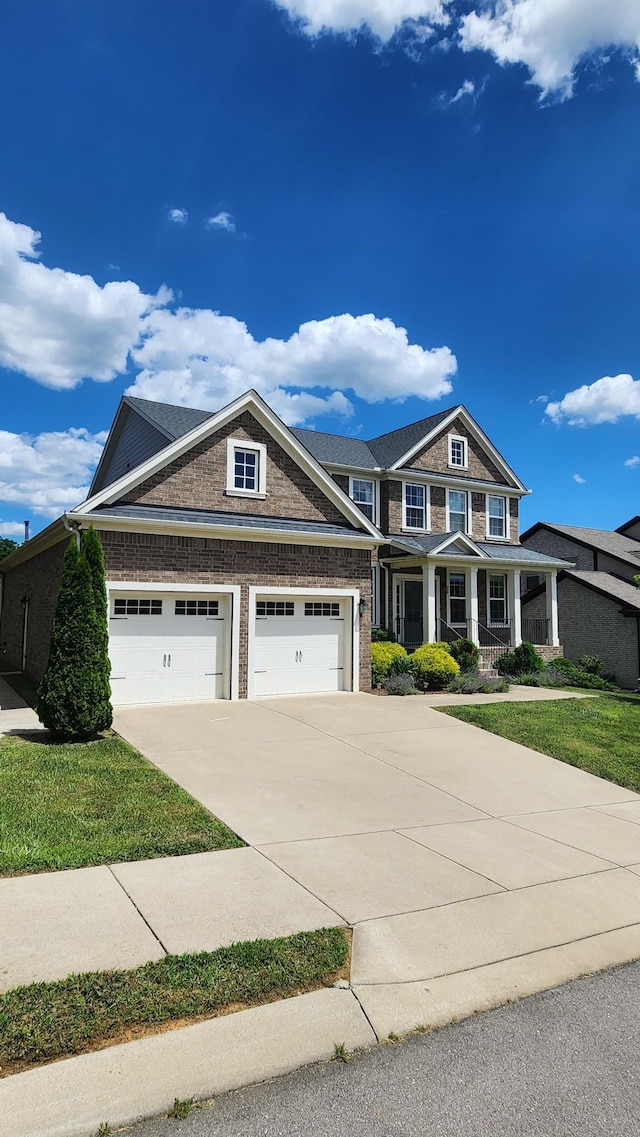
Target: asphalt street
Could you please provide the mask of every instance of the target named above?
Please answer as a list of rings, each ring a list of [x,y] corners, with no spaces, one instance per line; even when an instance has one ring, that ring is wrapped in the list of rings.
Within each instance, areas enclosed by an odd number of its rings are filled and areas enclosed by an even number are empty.
[[[301,1070],[288,1077],[228,1094],[178,1120],[165,1117],[141,1124],[128,1131],[135,1137],[350,1137],[414,1137],[636,1137],[640,1131],[640,963],[561,987],[434,1032],[354,1056],[348,1064],[336,1061]]]

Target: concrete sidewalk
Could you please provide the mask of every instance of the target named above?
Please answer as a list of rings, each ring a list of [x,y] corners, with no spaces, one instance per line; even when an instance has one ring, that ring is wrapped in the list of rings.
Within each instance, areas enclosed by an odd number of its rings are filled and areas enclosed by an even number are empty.
[[[37,732],[44,731],[35,711],[27,705],[25,701],[17,694],[5,679],[0,674],[0,738],[4,734],[27,732]]]

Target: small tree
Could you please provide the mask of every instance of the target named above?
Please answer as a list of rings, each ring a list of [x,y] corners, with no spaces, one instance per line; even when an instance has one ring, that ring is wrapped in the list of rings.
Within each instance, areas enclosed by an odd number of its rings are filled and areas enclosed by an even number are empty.
[[[110,724],[105,721],[104,677],[97,666],[98,654],[103,641],[96,615],[91,570],[73,538],[66,549],[51,638],[50,652],[46,670],[37,692],[37,712],[44,726],[54,735],[71,740],[91,737]]]
[[[97,715],[102,724],[98,729],[104,730],[111,726],[112,718],[110,679],[111,666],[109,655],[108,603],[105,574],[104,554],[100,538],[91,525],[82,535],[82,553],[90,570],[97,627],[96,652],[96,675],[100,683],[100,708]]]
[[[18,548],[18,543],[8,537],[0,537],[0,560],[4,559],[8,555]]]

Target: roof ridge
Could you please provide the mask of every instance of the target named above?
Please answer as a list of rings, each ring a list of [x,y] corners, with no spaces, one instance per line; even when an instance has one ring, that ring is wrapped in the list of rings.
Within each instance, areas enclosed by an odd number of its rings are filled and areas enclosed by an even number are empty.
[[[441,411],[437,411],[430,415],[424,416],[420,419],[412,421],[394,429],[372,437],[366,441],[370,442],[374,442],[389,438],[393,435],[402,432],[439,417],[444,418],[453,411],[462,407],[462,404],[457,404]]]

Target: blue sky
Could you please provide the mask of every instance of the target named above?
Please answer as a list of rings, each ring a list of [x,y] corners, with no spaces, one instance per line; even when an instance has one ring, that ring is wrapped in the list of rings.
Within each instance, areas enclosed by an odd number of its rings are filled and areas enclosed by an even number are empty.
[[[24,517],[35,531],[82,498],[122,392],[214,409],[253,384],[289,422],[367,437],[463,401],[533,491],[522,508],[523,527],[541,519],[613,528],[640,510],[640,389],[639,300],[640,183],[638,54],[640,10],[637,0],[486,0],[280,0],[230,0],[226,3],[104,0],[51,5],[27,0],[5,11],[1,52],[0,200],[0,532],[18,537]]]

